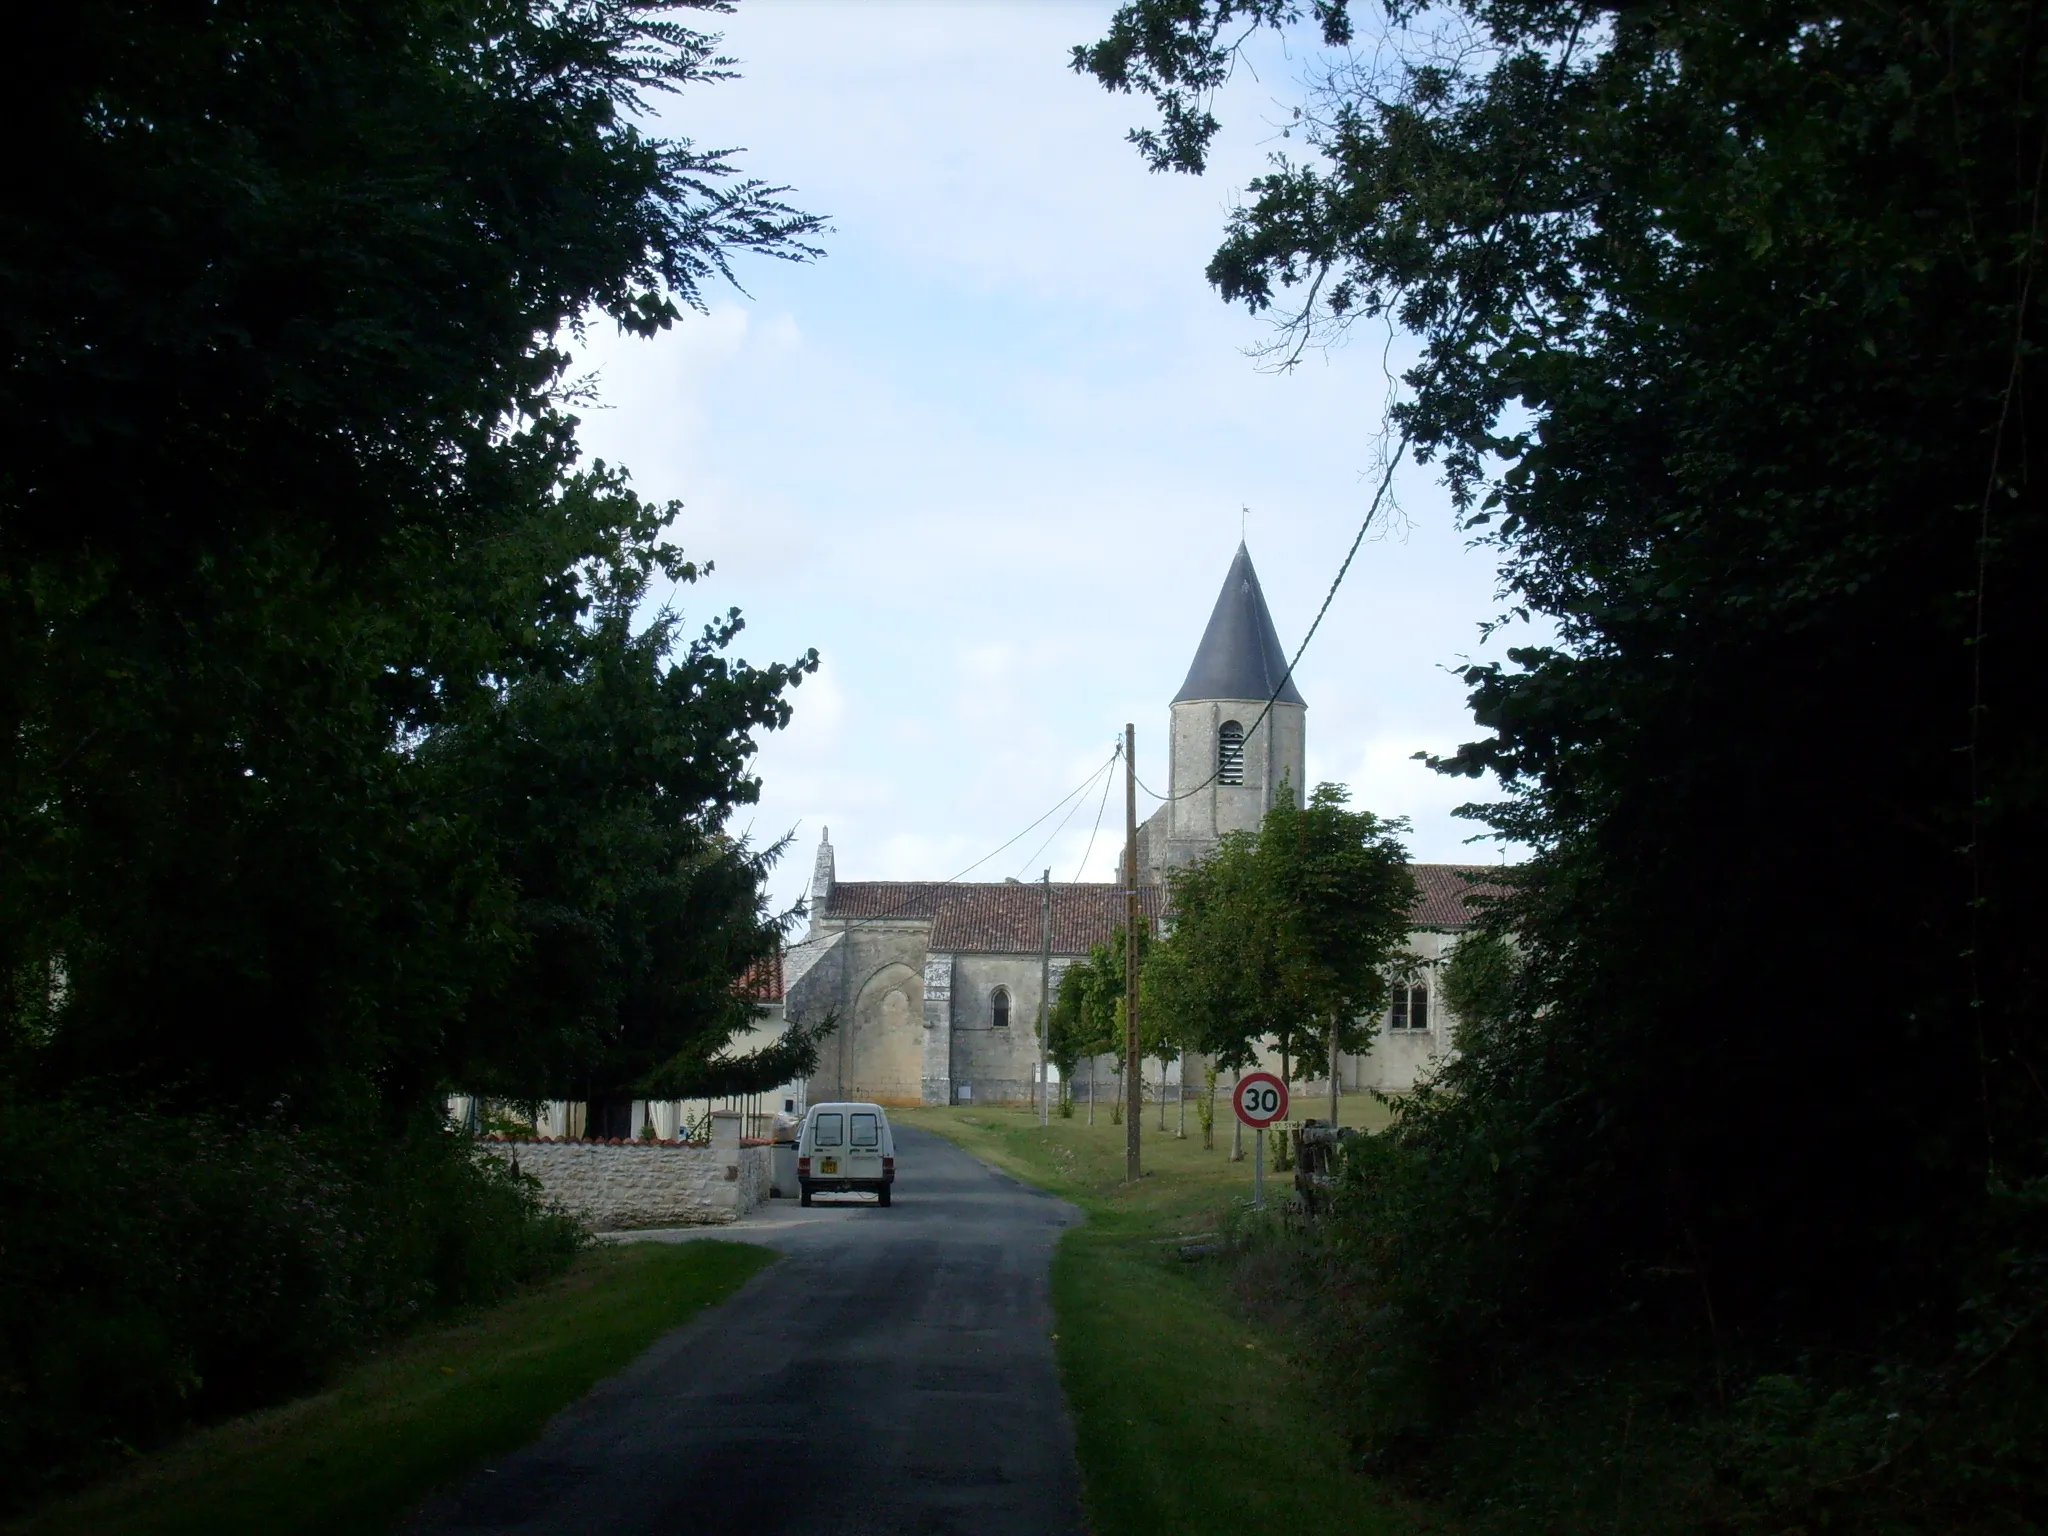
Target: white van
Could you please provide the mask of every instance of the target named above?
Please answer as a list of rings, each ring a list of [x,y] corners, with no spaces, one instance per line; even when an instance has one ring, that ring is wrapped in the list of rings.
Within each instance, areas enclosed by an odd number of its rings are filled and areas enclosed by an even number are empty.
[[[796,1172],[802,1206],[810,1206],[815,1192],[873,1191],[880,1206],[889,1206],[896,1167],[892,1132],[883,1108],[873,1103],[843,1102],[811,1105],[798,1135]]]

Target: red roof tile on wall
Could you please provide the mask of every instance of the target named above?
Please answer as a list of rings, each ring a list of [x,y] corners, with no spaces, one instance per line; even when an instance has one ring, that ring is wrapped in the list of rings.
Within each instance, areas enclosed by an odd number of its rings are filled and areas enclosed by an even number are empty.
[[[841,882],[835,884],[823,918],[834,921],[930,921],[929,949],[942,952],[1039,953],[1042,941],[1044,887],[1035,883]],[[1124,921],[1125,901],[1120,888],[1104,883],[1052,884],[1052,950],[1062,956],[1085,955],[1094,944],[1106,943]],[[1157,919],[1162,892],[1148,887],[1140,893],[1146,917]]]
[[[1041,949],[1043,887],[1005,883],[955,887],[935,918],[929,946],[932,950],[992,953],[1036,953]],[[1084,956],[1094,944],[1107,944],[1126,919],[1126,900],[1120,888],[1107,884],[1052,885],[1051,930],[1053,953]],[[1144,888],[1139,897],[1145,918],[1158,918],[1162,893],[1156,888]]]
[[[781,950],[779,946],[775,953],[758,962],[733,983],[733,992],[739,997],[757,1004],[781,1002],[784,996],[784,981]]]
[[[1419,899],[1410,912],[1410,921],[1416,928],[1458,928],[1477,920],[1485,901],[1474,904],[1470,898],[1498,898],[1506,889],[1487,878],[1498,873],[1497,867],[1438,864],[1417,864],[1409,866],[1418,886]]]
[[[831,919],[929,921],[948,894],[964,888],[944,882],[836,882],[831,888],[830,895],[822,916]]]

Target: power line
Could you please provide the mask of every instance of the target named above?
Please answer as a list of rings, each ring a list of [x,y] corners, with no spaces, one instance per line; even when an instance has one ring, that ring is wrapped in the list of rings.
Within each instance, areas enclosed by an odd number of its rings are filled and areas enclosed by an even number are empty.
[[[1037,863],[1039,858],[1050,844],[1064,829],[1086,799],[1085,795],[1075,799],[1067,813],[1032,855],[1018,866],[1018,878],[1031,865]],[[1098,770],[1098,774],[1107,774],[1113,769],[1116,759],[1115,755],[1108,763]]]
[[[1073,883],[1079,883],[1084,872],[1099,830],[1113,778],[1105,778],[1102,796],[1098,804],[1098,813],[1086,849],[1078,867]],[[1122,754],[1122,746],[1120,741],[1109,765],[1112,769]]]
[[[1113,767],[1121,754],[1120,750],[1041,815],[989,853],[976,860],[948,879],[936,882],[905,882],[926,886],[932,885],[945,886],[959,883],[967,875],[1004,852],[1092,786],[1097,778]],[[919,898],[914,895],[881,912],[845,922],[842,932],[883,920],[915,904]]]
[[[1313,621],[1282,676],[1244,740],[1249,742],[1267,718],[1321,624],[1359,549],[1366,534],[1380,511],[1390,488],[1393,475],[1407,447],[1407,438],[1403,435],[1389,460],[1365,517]],[[1172,801],[1190,797],[1206,788],[1220,776],[1222,765],[1199,784],[1176,794],[1161,794],[1138,780],[1139,787],[1155,800]]]

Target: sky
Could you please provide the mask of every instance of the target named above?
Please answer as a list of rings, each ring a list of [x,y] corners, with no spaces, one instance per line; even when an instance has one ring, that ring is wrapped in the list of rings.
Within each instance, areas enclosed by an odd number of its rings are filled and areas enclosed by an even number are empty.
[[[735,821],[760,844],[794,836],[770,886],[778,908],[804,895],[820,831],[829,826],[840,879],[1036,878],[1108,880],[1123,835],[1120,783],[1097,821],[1093,788],[996,857],[977,864],[1089,778],[1133,721],[1140,778],[1165,788],[1165,723],[1240,536],[1247,541],[1285,647],[1298,646],[1366,514],[1381,458],[1390,362],[1398,370],[1402,339],[1363,332],[1278,374],[1250,354],[1274,335],[1269,322],[1224,304],[1202,275],[1235,198],[1275,151],[1306,57],[1273,39],[1220,97],[1225,130],[1206,177],[1150,174],[1124,138],[1146,107],[1070,72],[1067,50],[1100,35],[1113,7],[1076,0],[746,0],[716,24],[742,75],[663,102],[660,130],[721,149],[831,224],[817,263],[742,260],[708,309],[651,342],[593,327],[576,360],[596,391],[582,417],[586,451],[628,469],[642,495],[684,504],[671,536],[715,571],[677,597],[687,619],[738,606],[748,621],[734,651],[755,663],[819,652],[822,668],[793,693],[793,724],[760,743],[761,800]],[[1413,760],[1475,736],[1454,666],[1498,656],[1527,634],[1481,632],[1502,608],[1492,551],[1469,547],[1430,468],[1402,469],[1393,511],[1369,535],[1295,675],[1308,704],[1308,779],[1348,784],[1358,807],[1408,819],[1417,860],[1495,862],[1503,854],[1452,808],[1491,791]]]

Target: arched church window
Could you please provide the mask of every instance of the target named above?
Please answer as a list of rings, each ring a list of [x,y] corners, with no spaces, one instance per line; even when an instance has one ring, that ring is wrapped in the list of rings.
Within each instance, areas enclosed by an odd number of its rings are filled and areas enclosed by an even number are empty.
[[[1218,781],[1226,785],[1239,785],[1243,783],[1244,761],[1244,730],[1238,721],[1225,721],[1219,729],[1218,746]]]
[[[1009,1026],[1010,1019],[1011,997],[1006,988],[998,987],[991,994],[992,1026],[998,1028],[1005,1028]]]
[[[1395,1031],[1426,1031],[1429,1027],[1429,991],[1426,979],[1419,979],[1411,983],[1397,983],[1394,989],[1389,1028]]]

